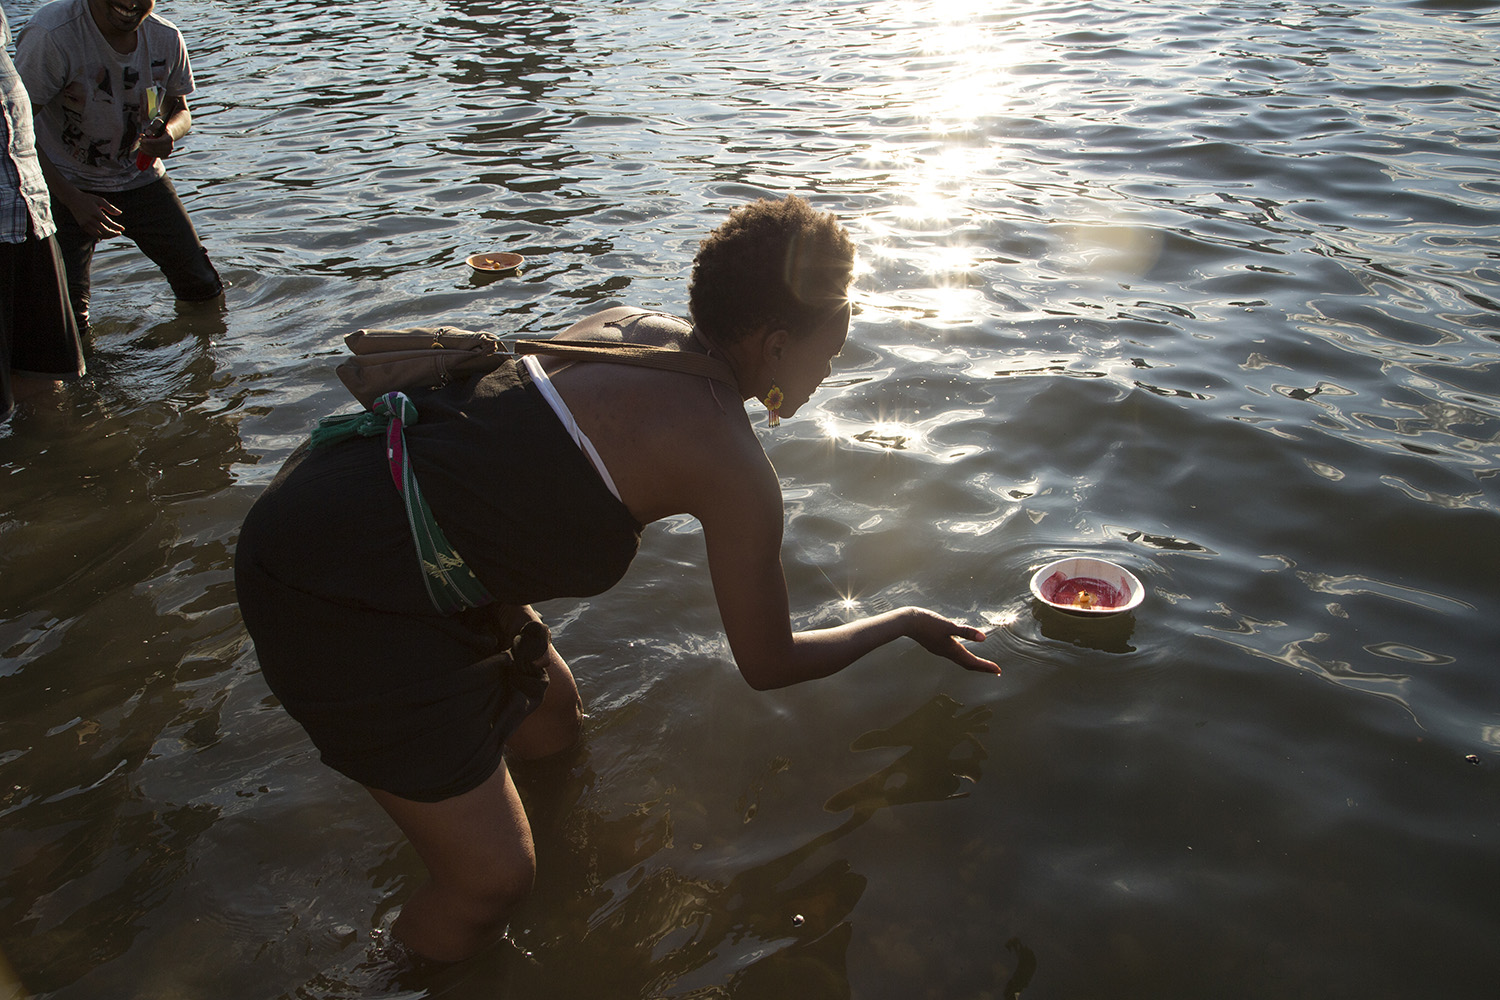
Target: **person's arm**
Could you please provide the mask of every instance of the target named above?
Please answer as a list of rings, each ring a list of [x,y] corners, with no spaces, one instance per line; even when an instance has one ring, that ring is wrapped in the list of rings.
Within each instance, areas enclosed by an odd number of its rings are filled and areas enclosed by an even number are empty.
[[[779,484],[768,463],[762,461],[763,473],[707,496],[698,518],[703,525],[716,600],[735,661],[746,681],[757,690],[773,689],[836,673],[876,648],[901,637],[910,637],[933,653],[945,657],[967,669],[998,674],[999,666],[972,653],[960,640],[980,641],[986,637],[982,631],[950,620],[922,608],[906,607],[830,628],[792,633],[787,590],[780,557],[783,511]]]
[[[147,156],[164,159],[171,155],[176,145],[192,128],[192,116],[185,97],[176,95],[165,98],[162,116],[165,128],[161,133],[154,135],[141,134],[138,145],[139,151]]]
[[[38,143],[36,151],[41,169],[52,196],[66,206],[86,235],[95,240],[123,233],[123,227],[115,220],[122,212],[104,197],[81,191],[65,178]]]

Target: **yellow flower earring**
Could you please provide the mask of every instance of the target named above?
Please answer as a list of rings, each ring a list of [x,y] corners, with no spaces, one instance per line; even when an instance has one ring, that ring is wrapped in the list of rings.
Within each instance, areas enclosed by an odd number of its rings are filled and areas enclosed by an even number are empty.
[[[779,411],[784,401],[784,395],[782,390],[774,381],[767,395],[762,400],[769,413],[768,426],[774,428],[780,425],[780,415]]]

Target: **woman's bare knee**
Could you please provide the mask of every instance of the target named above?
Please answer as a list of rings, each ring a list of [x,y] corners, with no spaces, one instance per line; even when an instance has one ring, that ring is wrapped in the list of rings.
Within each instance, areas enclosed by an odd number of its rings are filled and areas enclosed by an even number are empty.
[[[528,854],[520,857],[498,858],[493,863],[470,869],[466,877],[432,882],[433,889],[454,914],[460,914],[477,928],[487,931],[497,929],[505,923],[511,912],[527,898],[534,887],[536,868],[534,855]]]
[[[512,882],[485,887],[474,886],[445,886],[429,881],[419,888],[403,906],[392,928],[397,938],[407,947],[423,957],[441,962],[461,961],[473,955],[495,940],[503,930],[512,912],[526,897],[530,889],[529,882]]]

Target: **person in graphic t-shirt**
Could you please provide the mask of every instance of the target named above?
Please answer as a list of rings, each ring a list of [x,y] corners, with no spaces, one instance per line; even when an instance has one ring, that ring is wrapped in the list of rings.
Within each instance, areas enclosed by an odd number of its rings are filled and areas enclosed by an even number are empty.
[[[178,299],[197,302],[220,297],[223,285],[162,165],[192,126],[187,100],[195,88],[185,42],[175,25],[153,13],[155,0],[57,0],[38,9],[18,36],[15,63],[33,102],[40,162],[50,188],[60,244],[67,267],[69,294],[80,331],[89,329],[90,264],[97,241],[124,234],[161,268]]]

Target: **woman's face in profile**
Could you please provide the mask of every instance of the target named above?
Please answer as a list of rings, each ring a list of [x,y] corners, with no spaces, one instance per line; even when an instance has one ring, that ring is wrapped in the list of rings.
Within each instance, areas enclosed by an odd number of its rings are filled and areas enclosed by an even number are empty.
[[[784,418],[794,415],[831,373],[833,360],[843,348],[850,327],[851,307],[847,300],[841,308],[812,333],[789,338],[782,368],[775,376],[784,393],[784,402],[779,411]]]

